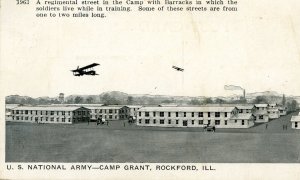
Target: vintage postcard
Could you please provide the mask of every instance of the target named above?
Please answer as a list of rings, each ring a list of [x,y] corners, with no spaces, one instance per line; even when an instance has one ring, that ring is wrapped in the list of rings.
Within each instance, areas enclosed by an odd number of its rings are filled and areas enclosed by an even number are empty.
[[[1,0],[1,48],[0,67],[1,131],[0,179],[154,179],[300,179],[300,1],[296,0],[109,0]]]

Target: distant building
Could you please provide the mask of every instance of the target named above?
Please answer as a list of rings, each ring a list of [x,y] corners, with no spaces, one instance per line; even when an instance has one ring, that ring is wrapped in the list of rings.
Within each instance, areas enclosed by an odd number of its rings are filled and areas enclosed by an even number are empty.
[[[267,104],[255,104],[255,113],[254,111],[255,121],[257,123],[262,123],[269,122],[269,115],[268,111],[269,105]]]
[[[175,107],[180,106],[178,104],[170,103],[164,103],[160,104],[157,106],[162,107]]]
[[[298,116],[292,116],[291,120],[292,124],[292,128],[295,129],[300,129],[300,112]]]
[[[44,107],[36,106],[19,106],[21,107],[17,107],[12,110],[12,117],[11,121],[18,122],[42,123],[58,123],[69,124],[81,122],[86,122],[89,120],[90,112],[89,114],[89,109],[82,107],[64,107],[42,106]]]
[[[255,110],[256,110],[254,105],[248,104],[240,104],[236,105],[236,106],[239,111],[239,113],[250,114],[254,114]]]
[[[272,103],[274,104],[270,104],[269,103],[268,108],[269,119],[276,119],[280,117],[279,108],[278,104],[276,103]]]
[[[127,105],[125,106],[129,108],[129,118],[131,118],[136,119],[137,117],[137,111],[141,108],[143,107],[140,105]]]
[[[72,106],[75,107],[73,106],[82,107],[94,107],[103,106],[103,104],[52,104],[48,105],[38,105],[41,106],[52,106],[63,107]]]
[[[278,108],[279,112],[279,115],[282,116],[286,115],[287,113],[287,108],[283,106],[279,106]]]
[[[91,110],[91,112],[90,117],[91,121],[95,121],[98,119],[112,120],[123,120],[128,119],[130,115],[130,111],[129,107],[120,105],[113,105],[109,106],[87,106],[87,108]]]
[[[239,115],[237,107],[225,107],[223,106],[215,107],[199,106],[197,107],[143,107],[138,110],[137,121],[137,126],[149,126],[172,127],[203,127],[206,125],[211,125],[217,128],[248,128],[254,126],[254,117],[251,113],[247,114],[241,113]]]
[[[12,120],[12,110],[17,107],[22,106],[19,104],[5,104],[5,119],[8,120]]]

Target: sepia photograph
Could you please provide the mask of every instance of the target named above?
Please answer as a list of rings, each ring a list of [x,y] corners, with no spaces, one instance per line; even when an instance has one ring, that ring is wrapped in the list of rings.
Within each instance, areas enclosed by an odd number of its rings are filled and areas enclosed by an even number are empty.
[[[123,163],[129,162],[138,163],[150,162],[155,163],[161,162],[166,163],[299,163],[299,124],[300,118],[298,96],[288,96],[272,91],[247,94],[245,89],[232,85],[224,87],[225,91],[237,90],[241,91],[241,95],[236,95],[224,97],[204,97],[170,96],[139,94],[129,94],[118,91],[105,92],[98,95],[71,95],[67,96],[63,93],[59,93],[57,97],[44,97],[34,98],[26,96],[12,95],[6,97],[6,162],[105,162],[110,163],[114,162]]]

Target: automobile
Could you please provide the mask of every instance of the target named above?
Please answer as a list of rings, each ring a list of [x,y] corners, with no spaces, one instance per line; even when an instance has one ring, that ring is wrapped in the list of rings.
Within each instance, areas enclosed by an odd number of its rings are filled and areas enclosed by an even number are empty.
[[[98,124],[103,125],[104,125],[105,121],[105,119],[103,117],[102,119],[98,118],[97,121],[97,125],[100,125]]]
[[[204,126],[204,131],[208,132],[207,131],[215,132],[215,126],[210,126],[209,124]]]
[[[136,117],[130,116],[128,120],[128,123],[133,124],[131,123],[135,123]]]

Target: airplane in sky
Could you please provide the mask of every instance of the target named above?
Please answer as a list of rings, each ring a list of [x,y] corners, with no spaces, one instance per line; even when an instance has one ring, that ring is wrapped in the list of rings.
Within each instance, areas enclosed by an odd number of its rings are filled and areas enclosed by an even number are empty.
[[[185,70],[176,66],[172,66],[172,68],[178,71],[183,71]]]
[[[89,75],[100,75],[95,73],[97,72],[94,69],[93,71],[93,67],[100,65],[101,64],[95,63],[91,64],[80,68],[79,67],[78,65],[77,69],[73,70],[70,71],[72,71],[74,76],[78,76]]]

